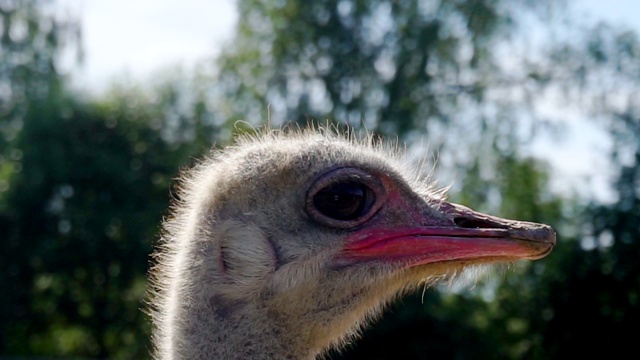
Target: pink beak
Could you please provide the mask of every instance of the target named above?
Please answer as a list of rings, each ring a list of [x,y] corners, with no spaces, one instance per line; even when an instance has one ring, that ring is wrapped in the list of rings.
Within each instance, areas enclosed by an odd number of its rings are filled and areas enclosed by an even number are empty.
[[[338,265],[348,266],[352,264],[370,261],[398,262],[407,267],[411,267],[438,262],[474,260],[498,260],[537,259],[546,256],[554,247],[556,240],[556,234],[550,226],[528,222],[510,220],[479,213],[460,205],[443,202],[439,209],[451,220],[450,225],[426,226],[380,227],[363,229],[348,237],[344,247],[335,260]]]

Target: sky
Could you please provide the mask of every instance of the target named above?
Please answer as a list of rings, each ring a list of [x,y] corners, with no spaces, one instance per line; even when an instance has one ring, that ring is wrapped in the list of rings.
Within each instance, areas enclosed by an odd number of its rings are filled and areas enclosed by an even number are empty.
[[[100,95],[112,82],[128,78],[135,81],[144,82],[159,71],[177,64],[187,69],[193,67],[197,62],[214,57],[231,37],[237,18],[234,0],[215,0],[211,1],[193,0],[63,0],[58,2],[61,8],[69,9],[71,14],[80,18],[82,26],[82,44],[85,55],[81,67],[73,67],[72,78],[75,86],[94,95]]]
[[[82,24],[82,45],[85,56],[81,66],[70,66],[73,86],[91,96],[99,96],[114,82],[127,80],[143,84],[165,69],[178,65],[187,70],[204,61],[211,61],[231,39],[238,17],[235,8],[235,0],[77,0],[58,0],[57,6],[80,19]],[[583,119],[567,116],[568,129],[562,143],[550,138],[539,141],[529,149],[533,155],[549,159],[557,177],[564,180],[555,182],[559,192],[571,191],[576,188],[580,192],[593,192],[599,200],[604,201],[611,196],[607,192],[607,183],[611,174],[604,173],[594,174],[594,168],[606,168],[607,139],[601,130],[591,125],[585,126]],[[570,0],[577,18],[592,21],[604,20],[611,24],[630,27],[640,33],[640,0]]]

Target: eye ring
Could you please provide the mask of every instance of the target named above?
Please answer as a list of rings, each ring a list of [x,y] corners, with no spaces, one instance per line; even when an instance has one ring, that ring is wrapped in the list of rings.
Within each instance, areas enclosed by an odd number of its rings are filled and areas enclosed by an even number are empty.
[[[305,206],[305,210],[309,217],[318,223],[325,226],[342,229],[354,228],[366,222],[378,212],[386,200],[386,192],[383,185],[376,176],[356,168],[338,168],[322,175],[312,184],[307,192]]]

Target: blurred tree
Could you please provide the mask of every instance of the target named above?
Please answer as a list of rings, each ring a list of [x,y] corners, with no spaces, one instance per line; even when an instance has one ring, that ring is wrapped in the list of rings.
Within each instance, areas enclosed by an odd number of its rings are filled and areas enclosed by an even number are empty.
[[[176,119],[172,114],[183,113],[177,108],[181,98],[168,86],[150,99],[139,93],[122,90],[109,101],[94,105],[81,105],[62,99],[54,103],[32,102],[26,112],[23,127],[16,140],[15,148],[21,151],[21,171],[12,176],[6,200],[8,205],[0,215],[0,229],[8,251],[2,261],[9,271],[0,275],[0,285],[9,296],[2,324],[4,351],[11,354],[67,355],[96,357],[139,358],[147,356],[149,349],[149,327],[141,308],[146,289],[146,275],[153,239],[157,237],[158,225],[168,203],[168,191],[173,177],[193,153],[201,153],[210,147],[210,138],[196,139],[195,133],[212,134],[216,131],[200,122],[197,114],[190,114],[189,121]]]
[[[44,2],[37,0],[21,0],[19,1],[4,1],[0,3],[0,119],[0,149],[5,150],[0,155],[0,169],[5,168],[5,173],[16,153],[11,151],[10,143],[17,135],[24,123],[23,117],[27,110],[29,102],[34,100],[41,101],[55,97],[60,92],[61,78],[56,69],[61,50],[76,43],[80,35],[79,28],[75,21],[54,16],[51,7],[47,7]],[[5,186],[0,186],[0,194]]]
[[[611,172],[613,180],[613,199],[608,203],[592,203],[582,218],[576,236],[579,240],[567,245],[552,260],[547,271],[541,273],[531,288],[534,293],[533,310],[547,320],[536,322],[530,331],[535,334],[540,345],[536,350],[530,349],[526,352],[528,358],[563,359],[567,357],[602,357],[636,353],[636,337],[632,329],[640,320],[640,218],[640,44],[637,33],[601,24],[585,32],[585,39],[572,48],[552,49],[571,72],[566,83],[575,89],[569,95],[578,98],[593,117],[608,129],[612,140],[610,151],[610,168],[601,168],[601,172]]]
[[[600,173],[612,172],[614,199],[609,203],[594,202],[585,209],[583,205],[575,203],[555,204],[553,200],[536,213],[521,216],[543,216],[539,220],[556,225],[561,240],[551,256],[523,271],[521,281],[509,277],[499,288],[492,306],[500,310],[489,314],[494,333],[500,334],[501,343],[512,359],[563,359],[569,357],[603,357],[635,353],[635,338],[631,328],[640,321],[638,298],[640,286],[640,270],[637,259],[640,255],[640,156],[640,60],[640,42],[634,32],[600,24],[583,30],[573,43],[547,49],[547,57],[555,61],[538,64],[549,68],[539,71],[550,75],[565,90],[561,92],[566,101],[580,105],[592,119],[607,127],[612,139],[610,168],[599,168]],[[502,204],[514,209],[520,207],[528,212],[536,208],[529,200],[534,192],[516,196],[508,189],[502,189]],[[517,167],[514,172],[521,175],[521,182],[537,182],[542,178]],[[513,203],[508,199],[519,199]]]
[[[225,114],[229,119],[245,119],[253,123],[261,123],[267,110],[274,125],[290,121],[306,123],[308,119],[324,119],[328,117],[332,120],[388,134],[428,133],[437,147],[444,136],[442,126],[454,121],[467,130],[466,119],[462,115],[473,109],[475,120],[488,91],[508,91],[516,87],[523,91],[523,82],[531,82],[526,73],[521,77],[501,66],[502,56],[507,52],[516,61],[520,54],[515,45],[504,49],[525,13],[536,14],[559,7],[558,2],[502,1],[438,1],[430,2],[377,0],[373,1],[335,0],[318,1],[311,4],[298,0],[243,0],[239,2],[240,19],[233,45],[220,58],[220,79],[216,86],[223,87],[226,101]]]
[[[141,310],[146,288],[145,280],[152,240],[156,237],[161,216],[168,204],[169,187],[179,167],[187,162],[189,156],[209,148],[215,131],[203,104],[202,94],[192,91],[183,96],[177,83],[167,82],[158,88],[153,96],[146,96],[141,91],[122,89],[102,103],[87,105],[70,100],[56,65],[65,43],[73,43],[78,37],[76,23],[53,16],[49,3],[34,1],[0,2],[2,32],[0,74],[0,234],[4,246],[0,258],[0,349],[1,355],[80,356],[91,357],[140,358],[148,356],[148,323]]]
[[[54,104],[60,99],[61,78],[57,72],[56,61],[65,40],[72,42],[79,36],[74,21],[57,18],[45,10],[42,2],[34,0],[0,2],[0,237],[5,245],[0,257],[0,266],[3,270],[0,276],[0,286],[3,290],[0,296],[0,353],[6,347],[11,338],[14,323],[10,320],[19,312],[25,313],[27,308],[20,308],[25,300],[24,283],[18,281],[21,255],[16,253],[9,236],[9,228],[11,224],[8,213],[15,210],[11,200],[11,193],[15,190],[16,180],[23,168],[24,148],[18,145],[18,139],[25,123],[25,117],[31,104],[36,102]],[[21,239],[23,243],[29,240]]]

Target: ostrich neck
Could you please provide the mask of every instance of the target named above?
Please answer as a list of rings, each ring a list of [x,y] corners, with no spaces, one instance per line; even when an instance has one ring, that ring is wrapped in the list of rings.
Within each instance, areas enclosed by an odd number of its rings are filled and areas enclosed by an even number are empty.
[[[287,320],[285,314],[274,313],[256,304],[229,303],[218,298],[212,298],[203,306],[180,306],[182,315],[173,319],[175,332],[172,337],[171,359],[314,359],[323,349],[310,340],[312,331],[301,318],[294,322]]]

